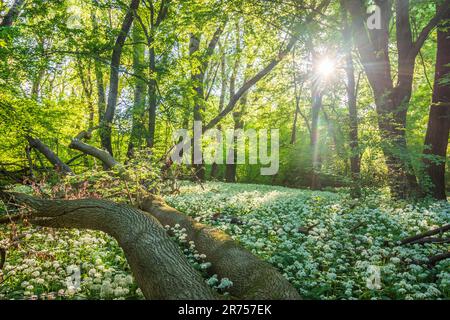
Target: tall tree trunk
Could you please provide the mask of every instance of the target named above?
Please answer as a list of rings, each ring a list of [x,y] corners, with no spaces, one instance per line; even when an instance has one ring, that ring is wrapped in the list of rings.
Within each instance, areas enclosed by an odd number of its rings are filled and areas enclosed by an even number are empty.
[[[200,47],[201,35],[197,34],[190,34],[190,45],[189,50],[191,58],[199,60],[200,67],[192,72],[191,78],[195,92],[193,114],[193,118],[194,122],[200,122],[203,124],[206,100],[205,96],[204,87],[205,74],[210,64],[210,59],[213,54],[220,37],[223,31],[223,26],[220,26],[215,32],[209,43],[204,57],[199,57]],[[195,146],[192,150],[192,162],[196,177],[201,181],[205,180],[205,166],[202,159],[195,159]]]
[[[32,99],[37,101],[39,98],[40,93],[41,89],[42,81],[46,72],[46,65],[39,65],[36,71],[31,74],[32,83],[31,88],[31,97]],[[41,36],[37,36],[36,38],[37,44],[37,49],[40,53],[45,51],[45,46],[46,40],[45,38]]]
[[[157,83],[155,78],[156,76],[156,65],[155,50],[152,44],[149,50],[149,67],[150,79],[148,87],[149,111],[149,129],[147,141],[147,145],[150,149],[154,147],[155,139],[156,121],[157,99]]]
[[[241,32],[240,27],[238,22],[236,22],[236,35],[235,44],[236,56],[231,75],[229,88],[230,92],[230,98],[235,95],[236,82],[241,61]],[[233,143],[231,147],[227,146],[228,149],[227,154],[227,161],[225,173],[225,178],[226,182],[232,183],[236,182],[237,158],[237,138],[235,135],[233,138]],[[234,130],[242,129],[243,125],[241,121],[242,112],[240,110],[236,110],[233,114]],[[247,92],[242,96],[241,101],[246,98]]]
[[[170,4],[170,0],[161,0],[158,14],[155,17],[155,10],[153,1],[150,1],[150,29],[147,35],[147,39],[149,50],[149,74],[148,95],[149,117],[147,144],[147,148],[153,148],[155,143],[156,119],[156,112],[158,107],[157,86],[157,82],[156,78],[157,74],[156,61],[156,54],[154,44],[154,36],[157,29],[160,25],[167,17]]]
[[[233,183],[237,181],[237,163],[238,141],[236,135],[233,140],[233,147],[232,145],[233,153],[233,163],[226,164],[226,169],[225,176],[226,182]],[[247,93],[240,99],[240,108],[233,113],[233,117],[234,127],[235,133],[239,131],[244,129],[244,123],[242,117],[245,113],[246,106],[247,102]]]
[[[142,120],[144,116],[145,100],[145,91],[146,85],[145,80],[145,45],[142,28],[136,23],[134,23],[132,32],[133,44],[133,68],[135,76],[134,101],[131,113],[132,121],[132,125],[128,147],[127,156],[129,159],[133,157],[135,148],[140,147],[143,128]]]
[[[203,84],[204,86],[204,74],[205,70],[201,70],[201,68],[192,71],[191,79],[195,93],[194,99],[193,116],[194,123],[197,122],[203,122],[203,115],[205,110],[204,91]],[[202,181],[205,179],[205,168],[202,159],[196,159],[196,147],[192,148],[192,162],[196,177]],[[191,34],[190,37],[189,52],[191,59],[197,60],[200,58],[198,56],[200,48],[200,35],[196,34]],[[200,144],[200,141],[195,141],[194,144]],[[197,148],[202,148],[199,145]]]
[[[234,129],[235,133],[239,132],[245,128],[243,119],[242,119],[246,112],[248,95],[248,90],[240,100],[239,106],[237,110],[233,114]],[[238,137],[235,136],[233,140],[233,155],[234,159],[233,163],[226,164],[226,170],[225,174],[226,182],[233,183],[237,181],[237,155],[239,146],[238,145]],[[247,80],[249,67],[250,66],[246,66],[244,73],[244,82]],[[230,86],[234,91],[234,85],[235,77]]]
[[[84,70],[82,61],[78,56],[77,61],[77,69],[83,89],[84,95],[87,100],[89,114],[88,123],[88,127],[93,129],[94,125],[94,112],[95,114],[92,98],[92,86],[90,72],[90,66],[89,68],[90,61],[88,61],[87,76],[85,76],[84,72],[86,71]]]
[[[320,133],[319,122],[320,112],[323,106],[323,86],[324,84],[320,74],[317,70],[319,56],[315,49],[315,48],[312,38],[307,38],[307,45],[311,53],[312,63],[312,73],[313,75],[311,81],[311,110],[310,143],[310,147],[312,158],[312,163],[311,182],[310,186],[312,190],[317,190],[321,189],[320,173],[322,164],[319,141],[320,139]]]
[[[31,96],[33,100],[38,100],[39,96],[41,90],[42,80],[44,76],[46,71],[45,68],[41,67],[40,67],[35,76],[33,80],[31,91]]]
[[[311,115],[312,113],[311,126],[311,139],[312,163],[311,189],[316,190],[321,188],[320,174],[322,162],[321,160],[319,140],[319,119],[320,111],[322,108],[322,93],[317,86],[317,84],[313,84],[312,93],[312,108]]]
[[[392,15],[390,1],[375,1],[381,11],[381,29],[370,30],[366,29],[366,8],[360,0],[346,0],[341,2],[351,14],[353,21],[353,30],[355,34],[355,39],[368,80],[373,90],[378,117],[378,125],[383,142],[382,147],[388,172],[388,179],[392,196],[399,198],[404,198],[415,195],[417,190],[417,180],[413,170],[406,139],[406,121],[409,101],[411,97],[415,60],[429,34],[450,8],[450,0],[446,0],[436,14],[420,32],[417,38],[413,41],[410,21],[409,0],[396,0],[396,38],[398,54],[398,72],[397,83],[394,87],[391,71],[391,65],[389,51],[389,40],[390,20]]]
[[[94,69],[96,81],[97,93],[97,103],[98,121],[99,125],[102,123],[104,116],[106,108],[106,98],[104,84],[104,79],[100,57],[96,52],[94,55]],[[97,18],[94,11],[91,14],[91,19],[93,26],[93,33],[96,34],[99,32],[98,27]]]
[[[295,100],[295,107],[294,118],[292,127],[290,144],[293,145],[296,143],[297,137],[297,128],[298,118],[300,110],[300,95],[299,97],[296,93]]]
[[[221,89],[219,101],[219,107],[218,109],[219,113],[223,110],[225,99],[227,84],[226,64],[225,53],[222,47],[219,42],[219,46],[221,54],[221,60],[220,64],[221,70]],[[216,179],[218,178],[219,172],[219,167],[218,165],[215,161],[212,165],[210,174],[211,178]],[[219,123],[217,126],[217,130],[221,130],[221,126]],[[222,151],[224,150],[219,150]]]
[[[96,80],[97,92],[97,103],[98,121],[99,125],[103,121],[106,108],[106,99],[104,85],[104,79],[102,70],[100,62],[96,60],[94,65],[95,71]]]
[[[347,77],[347,93],[349,117],[349,135],[350,157],[350,167],[352,182],[353,180],[351,195],[356,198],[361,196],[360,183],[360,156],[358,134],[357,94],[357,85],[355,79],[355,73],[352,55],[352,49],[353,45],[351,28],[347,20],[347,11],[342,7],[342,13],[344,24],[343,35],[345,54],[345,69]]]
[[[120,32],[116,40],[111,57],[110,76],[110,82],[107,105],[103,120],[100,127],[101,144],[103,148],[113,155],[111,135],[112,135],[112,125],[118,98],[119,82],[119,72],[122,50],[132,24],[134,17],[139,6],[140,0],[132,0],[122,23]]]
[[[295,144],[297,137],[297,128],[298,118],[301,113],[300,106],[301,96],[302,92],[302,88],[303,82],[300,87],[298,82],[297,75],[297,67],[295,54],[295,50],[293,50],[292,55],[292,68],[293,76],[294,88],[295,104],[295,108],[293,124],[291,133],[291,137],[290,144],[293,145]],[[309,126],[308,122],[307,125]]]
[[[450,122],[450,86],[448,82],[450,78],[450,10],[448,10],[443,22],[437,33],[437,52],[435,77],[432,103],[430,107],[428,126],[425,139],[425,154],[440,157],[438,162],[425,159],[425,163],[427,172],[432,184],[430,193],[435,199],[446,200],[445,168],[449,134]]]

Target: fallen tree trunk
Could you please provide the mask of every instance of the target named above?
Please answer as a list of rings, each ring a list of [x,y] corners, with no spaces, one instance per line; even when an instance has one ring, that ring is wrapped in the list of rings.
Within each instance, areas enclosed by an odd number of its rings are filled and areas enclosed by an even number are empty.
[[[298,292],[274,267],[258,258],[247,250],[240,246],[225,233],[206,226],[197,222],[173,208],[167,206],[161,198],[154,196],[150,196],[140,203],[140,208],[148,213],[150,218],[156,218],[161,224],[173,226],[178,224],[187,230],[187,236],[190,241],[194,241],[197,249],[202,253],[206,255],[208,260],[212,265],[209,271],[213,274],[217,274],[220,278],[229,278],[234,282],[229,291],[232,296],[242,299],[300,299]],[[72,142],[70,147],[95,157],[111,168],[120,165],[109,153],[81,142],[81,140],[90,137],[82,132]]]
[[[57,171],[61,172],[64,174],[73,175],[73,173],[69,166],[64,163],[51,149],[40,140],[37,138],[33,138],[28,136],[27,141],[29,142],[30,146],[37,150],[44,155],[51,164],[55,167]]]
[[[13,202],[29,206],[32,210],[31,222],[41,226],[57,228],[74,228],[100,230],[114,237],[122,248],[136,280],[144,295],[148,299],[216,299],[217,297],[213,290],[207,286],[203,278],[192,266],[176,244],[171,240],[162,226],[156,219],[131,206],[116,204],[109,201],[92,199],[74,200],[44,200],[22,194],[12,193],[0,193],[0,197],[9,202]]]
[[[201,276],[190,264],[177,245],[171,240],[161,224],[173,225],[177,223],[186,228],[189,240],[194,241],[199,252],[207,254],[207,261],[212,263],[211,272],[223,277],[229,277],[233,282],[233,286],[228,290],[231,296],[240,299],[301,299],[298,293],[292,286],[278,271],[269,264],[264,262],[237,244],[226,234],[196,222],[165,204],[160,198],[153,196],[145,200],[142,205],[148,212],[142,211],[126,205],[116,204],[109,201],[93,199],[73,200],[45,200],[22,194],[0,192],[0,196],[4,201],[27,205],[32,211],[29,222],[45,227],[90,229],[103,231],[114,237],[122,248],[138,284],[147,299],[216,299],[220,297],[208,287]]]
[[[223,232],[199,223],[169,206],[160,198],[156,196],[151,196],[142,201],[140,208],[159,220],[162,225],[168,225],[173,226],[177,224],[186,229],[187,239],[194,242],[198,251],[206,255],[206,260],[212,263],[209,273],[216,274],[220,277],[227,277],[233,282],[233,286],[228,290],[232,296],[238,297],[242,299],[271,299],[275,300],[288,299],[300,299],[298,292],[274,267],[258,258],[250,252],[239,245]]]

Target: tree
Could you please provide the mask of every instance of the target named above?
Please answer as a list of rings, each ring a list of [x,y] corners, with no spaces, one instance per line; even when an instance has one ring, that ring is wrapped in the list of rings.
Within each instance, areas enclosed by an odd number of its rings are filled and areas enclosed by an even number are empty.
[[[192,72],[191,79],[193,83],[193,87],[195,94],[194,98],[193,119],[194,122],[203,122],[204,118],[206,98],[204,88],[205,74],[210,64],[210,59],[214,52],[223,30],[224,26],[220,25],[216,30],[207,46],[204,56],[200,54],[200,48],[201,34],[190,34],[190,44],[189,48],[190,56],[197,60],[199,66]],[[193,147],[192,154],[194,167],[197,178],[201,180],[205,180],[205,170],[203,162],[198,159],[195,159],[195,152]]]
[[[351,27],[348,22],[347,11],[342,7],[343,31],[343,37],[344,43],[343,43],[345,54],[345,70],[347,78],[346,88],[347,92],[349,119],[350,128],[349,133],[350,157],[350,167],[353,184],[352,193],[353,197],[359,197],[361,192],[360,189],[360,167],[361,163],[360,156],[358,134],[358,121],[357,98],[357,85],[355,78],[355,73],[352,52],[353,43],[352,38],[352,32]]]
[[[311,91],[311,133],[311,141],[312,163],[312,168],[311,189],[316,190],[321,189],[320,175],[321,165],[321,159],[319,141],[319,117],[322,106],[323,95],[322,88],[320,88],[320,81],[316,80],[313,80]],[[318,61],[317,58],[313,53],[313,65],[317,66],[317,61],[315,64],[314,60]]]
[[[425,140],[425,148],[424,153],[429,156],[434,156],[438,158],[432,160],[426,157],[424,161],[426,166],[426,170],[432,184],[430,193],[435,199],[446,200],[445,173],[447,148],[448,142],[450,123],[450,25],[450,10],[448,10],[437,32],[437,51],[435,75],[432,103],[430,107],[428,125]],[[443,9],[441,7],[438,12]]]
[[[222,111],[210,121],[207,125],[203,127],[203,131],[205,131],[215,127],[222,119],[232,111],[241,97],[259,81],[270,73],[291,51],[294,46],[297,42],[300,31],[302,30],[304,26],[309,24],[317,14],[325,10],[328,6],[330,2],[329,0],[324,0],[315,7],[312,12],[305,17],[305,22],[299,22],[294,24],[291,31],[291,35],[288,40],[286,46],[279,51],[276,57],[271,60],[268,64],[253,76],[249,78],[233,96],[231,96],[228,103]]]
[[[235,94],[236,83],[239,70],[242,61],[242,48],[241,44],[242,40],[241,33],[241,29],[238,22],[236,22],[235,53],[236,57],[233,65],[230,78],[229,89],[229,96],[233,97]],[[231,148],[228,148],[227,161],[225,173],[225,178],[226,182],[232,183],[236,182],[237,163],[237,155],[238,143],[237,138],[238,137],[234,136]],[[232,115],[235,133],[237,129],[238,130],[243,129],[242,114],[245,110],[245,108],[247,101],[247,97],[248,91],[242,97],[240,101],[240,110],[235,110]],[[244,82],[247,81],[245,77]]]
[[[30,137],[31,136],[26,136],[27,140],[29,143],[30,147],[34,148],[43,154],[55,168],[56,171],[61,172],[64,174],[73,175],[73,172],[70,167],[63,162],[61,160],[48,146],[43,143],[39,139]]]
[[[77,69],[80,80],[82,85],[84,96],[87,101],[89,113],[89,122],[88,124],[89,128],[94,127],[94,119],[95,113],[92,96],[93,94],[93,87],[91,79],[91,74],[90,70],[91,60],[89,59],[87,63],[87,74],[85,75],[84,65],[80,57],[77,57]],[[37,92],[33,94],[37,96]]]
[[[223,47],[219,41],[219,49],[221,57],[220,62],[220,90],[219,103],[218,112],[220,113],[223,109],[225,101],[225,98],[227,86],[227,81],[228,79],[226,69],[226,58],[225,53]],[[219,175],[219,167],[218,165],[215,161],[212,165],[210,175],[212,179],[217,179]],[[221,130],[221,127],[219,123],[217,126],[217,130]]]
[[[395,7],[396,19],[396,44],[398,52],[397,68],[398,74],[396,85],[391,71],[390,40],[389,30],[392,15],[391,8],[391,1],[374,1],[380,10],[381,29],[368,29],[366,22],[366,8],[360,0],[347,0],[343,3],[352,16],[356,43],[366,75],[373,91],[378,117],[378,126],[383,142],[382,148],[389,173],[388,179],[392,194],[399,198],[404,198],[414,194],[417,190],[417,180],[413,170],[408,150],[405,132],[409,100],[410,102],[416,57],[430,33],[445,14],[450,6],[450,1],[446,0],[435,15],[421,31],[415,40],[413,40],[410,18],[409,0],[398,0]]]
[[[104,115],[106,108],[106,99],[104,83],[104,79],[102,67],[100,60],[100,57],[98,53],[94,53],[94,68],[96,81],[97,95],[97,104],[98,120],[100,125],[103,121]],[[94,10],[91,13],[91,19],[93,27],[93,33],[94,35],[98,34],[99,30],[97,22],[97,17]]]
[[[135,77],[134,96],[133,106],[131,111],[132,125],[128,146],[127,157],[132,158],[133,157],[135,148],[141,146],[141,138],[144,132],[143,118],[144,118],[146,89],[145,74],[145,44],[142,30],[139,24],[135,21],[132,32],[133,44],[133,68]]]
[[[101,143],[103,148],[113,155],[111,136],[112,134],[112,124],[117,103],[119,87],[119,69],[123,46],[130,30],[137,10],[139,6],[140,0],[132,0],[122,22],[121,28],[116,40],[111,56],[110,75],[110,81],[107,105],[100,127]]]
[[[311,189],[316,190],[321,189],[320,173],[322,164],[319,141],[320,136],[319,119],[320,113],[323,107],[323,100],[325,80],[320,73],[320,68],[321,58],[319,54],[316,50],[313,41],[309,35],[308,36],[306,41],[307,43],[309,53],[310,51],[312,67],[310,81],[311,79],[311,114],[310,137],[310,144],[312,160],[312,164],[311,181],[310,185]]]
[[[149,75],[148,94],[149,118],[147,142],[147,147],[154,148],[156,124],[156,111],[158,106],[157,89],[157,79],[156,81],[157,72],[155,42],[155,34],[161,24],[167,17],[171,0],[161,0],[159,10],[157,15],[155,15],[155,8],[153,0],[149,2],[150,16],[150,23],[149,30],[146,34],[149,51]],[[142,27],[146,30],[144,26]]]
[[[201,252],[205,252],[214,267],[211,271],[221,277],[226,277],[237,280],[230,290],[231,296],[240,299],[300,299],[298,292],[275,268],[259,259],[236,243],[226,234],[197,222],[165,204],[160,197],[150,196],[142,201],[140,210],[130,206],[97,199],[67,200],[45,200],[18,193],[8,193],[0,192],[0,198],[6,202],[26,205],[31,208],[31,222],[37,225],[55,228],[69,228],[90,229],[104,231],[115,238],[124,251],[128,262],[139,286],[147,299],[214,299],[218,298],[206,284],[199,273],[192,267],[178,246],[171,239],[162,225],[179,225],[186,229],[188,240],[195,242]]]
[[[300,106],[301,99],[303,86],[303,81],[299,81],[297,73],[297,66],[296,61],[295,50],[293,50],[292,55],[292,69],[294,89],[295,107],[294,118],[292,127],[291,132],[291,137],[290,142],[292,145],[296,143],[297,135],[297,127],[298,119],[299,115],[302,116],[305,121],[305,123],[310,134],[310,127],[309,122],[305,115],[302,112]]]

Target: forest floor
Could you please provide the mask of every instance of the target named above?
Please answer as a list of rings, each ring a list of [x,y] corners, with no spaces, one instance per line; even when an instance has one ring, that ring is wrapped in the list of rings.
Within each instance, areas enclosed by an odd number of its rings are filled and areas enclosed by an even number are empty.
[[[426,244],[398,245],[398,240],[442,226],[450,221],[450,205],[445,202],[425,202],[412,203],[393,201],[385,194],[371,190],[362,199],[352,200],[345,191],[333,192],[321,192],[260,185],[208,182],[202,186],[182,182],[179,194],[164,196],[168,203],[199,221],[223,230],[255,254],[278,268],[306,299],[450,299],[450,259],[445,260],[432,267],[424,264],[430,256],[448,251],[448,245]],[[41,229],[31,226],[17,225],[16,234],[27,234],[16,247],[9,248],[5,265],[0,273],[0,299],[144,299],[135,283],[122,251],[114,239],[100,232],[90,231]],[[223,293],[233,280],[207,276],[208,258],[196,251],[194,245],[186,241],[182,230],[175,228],[174,237],[195,267],[205,273],[205,281]],[[12,229],[4,225],[0,227],[0,248],[6,242]],[[77,273],[81,281],[77,282]]]

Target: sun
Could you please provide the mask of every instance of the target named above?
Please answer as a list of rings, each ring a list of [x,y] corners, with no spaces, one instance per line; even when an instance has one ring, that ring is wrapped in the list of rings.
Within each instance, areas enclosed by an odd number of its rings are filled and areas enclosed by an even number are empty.
[[[334,61],[332,59],[328,58],[322,58],[318,63],[317,67],[317,71],[318,75],[323,77],[327,78],[335,72],[335,70],[336,66]]]

